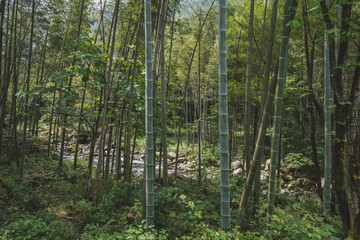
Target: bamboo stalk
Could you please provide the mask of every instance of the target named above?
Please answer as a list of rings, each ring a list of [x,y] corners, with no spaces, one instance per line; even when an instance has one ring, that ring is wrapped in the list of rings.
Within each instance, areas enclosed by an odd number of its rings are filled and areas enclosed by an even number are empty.
[[[146,223],[148,227],[154,224],[154,173],[153,169],[154,165],[154,146],[153,141],[154,137],[153,130],[153,90],[152,67],[152,32],[151,9],[151,0],[146,0],[145,5],[145,35],[146,39],[145,46],[145,56],[146,78],[146,84],[145,89],[146,95],[146,114],[145,112],[146,120],[146,148],[145,146],[146,176]]]
[[[218,50],[219,60],[218,64],[219,90],[219,125],[220,147],[220,156],[221,178],[221,226],[226,229],[230,228],[230,188],[229,171],[230,173],[229,164],[229,156],[228,137],[229,133],[228,126],[228,111],[227,88],[227,69],[226,36],[226,0],[219,0],[219,23],[218,27],[219,43]]]
[[[276,173],[277,163],[279,160],[279,154],[281,125],[282,116],[283,98],[283,91],[286,78],[287,66],[288,48],[289,44],[290,27],[287,25],[291,18],[291,13],[290,8],[292,0],[286,0],[283,19],[283,26],[281,40],[279,62],[279,66],[277,86],[276,94],[275,99],[275,106],[274,117],[273,130],[271,152],[270,172],[269,181],[268,199],[267,218],[267,224],[269,224],[272,216],[274,212],[275,190],[276,184]]]

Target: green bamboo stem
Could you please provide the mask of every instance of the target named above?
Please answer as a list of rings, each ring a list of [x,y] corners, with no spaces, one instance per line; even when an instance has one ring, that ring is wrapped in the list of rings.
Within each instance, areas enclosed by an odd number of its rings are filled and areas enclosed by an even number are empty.
[[[269,116],[269,112],[271,109],[277,82],[277,75],[275,71],[275,75],[272,79],[270,85],[269,90],[262,115],[258,134],[254,152],[249,173],[246,181],[244,191],[243,191],[240,203],[239,208],[237,219],[237,225],[242,226],[245,216],[247,208],[247,204],[251,191],[254,181],[257,170],[260,166],[261,161],[260,160],[262,156],[265,137]],[[278,69],[278,60],[275,68]]]
[[[246,174],[248,175],[249,173],[251,156],[251,145],[250,126],[250,122],[251,94],[250,92],[252,76],[252,57],[253,49],[252,45],[253,39],[253,30],[254,14],[254,10],[255,0],[251,0],[250,12],[248,32],[248,38],[247,57],[246,80],[245,103],[244,129],[245,141],[245,147],[244,156],[246,164]]]
[[[154,146],[153,141],[154,137],[153,130],[153,90],[152,67],[152,32],[151,9],[151,0],[146,0],[145,5],[145,35],[146,39],[145,46],[145,56],[146,78],[146,84],[145,89],[146,95],[146,115],[145,113],[146,121],[146,147],[145,147],[146,175],[146,223],[148,227],[154,224],[154,170],[153,172],[154,164]]]
[[[277,86],[275,101],[275,105],[274,120],[271,151],[270,173],[269,182],[268,198],[267,219],[267,224],[269,224],[272,216],[274,212],[275,190],[276,184],[276,173],[277,163],[279,160],[280,134],[281,130],[282,110],[283,102],[283,90],[285,82],[287,69],[288,45],[289,41],[290,29],[287,25],[290,20],[290,10],[291,0],[286,0],[284,11],[283,22],[283,28],[282,32],[280,49],[279,64],[279,68]]]
[[[274,0],[272,12],[271,16],[270,31],[267,53],[266,54],[266,61],[264,75],[264,84],[262,97],[261,110],[260,116],[259,129],[255,146],[255,148],[251,164],[250,171],[247,177],[244,190],[242,194],[241,200],[239,208],[237,220],[237,224],[241,227],[246,213],[248,200],[254,180],[255,174],[259,168],[261,159],[263,154],[263,148],[266,130],[268,123],[269,113],[271,109],[272,104],[277,82],[277,77],[278,61],[277,61],[273,77],[269,88],[267,82],[268,84],[270,77],[271,63],[272,57],[272,53],[277,15],[278,0]],[[265,89],[268,89],[268,93],[264,93]]]
[[[219,0],[219,22],[218,27],[219,43],[218,50],[219,60],[218,64],[219,88],[219,125],[220,147],[220,156],[221,178],[221,227],[226,229],[230,228],[230,186],[229,175],[230,171],[229,166],[229,154],[228,137],[229,133],[228,126],[228,112],[227,89],[227,79],[226,38],[226,0]]]

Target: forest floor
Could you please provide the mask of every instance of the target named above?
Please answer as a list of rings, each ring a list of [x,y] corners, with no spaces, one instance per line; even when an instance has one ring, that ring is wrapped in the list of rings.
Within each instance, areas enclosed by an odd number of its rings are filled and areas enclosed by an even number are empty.
[[[132,184],[127,184],[121,181],[117,182],[111,178],[101,182],[99,202],[97,207],[92,206],[92,191],[87,191],[87,165],[85,161],[80,161],[79,167],[74,170],[70,160],[65,161],[64,168],[61,172],[57,170],[58,156],[57,152],[52,152],[48,160],[46,156],[46,142],[32,137],[28,138],[24,170],[24,176],[22,184],[18,182],[19,171],[13,158],[14,150],[8,145],[11,143],[9,134],[5,132],[7,142],[0,163],[0,239],[7,239],[194,239],[345,239],[345,235],[342,231],[339,217],[335,215],[330,219],[325,218],[314,194],[312,184],[299,175],[293,175],[289,169],[283,169],[284,176],[291,179],[281,184],[285,186],[297,181],[300,183],[286,191],[279,191],[276,200],[276,211],[269,229],[265,228],[266,210],[266,180],[261,181],[263,185],[259,208],[255,216],[252,214],[254,206],[251,200],[245,225],[241,231],[235,229],[237,211],[245,179],[240,173],[231,177],[232,213],[232,229],[226,232],[220,229],[220,195],[219,176],[215,172],[211,178],[205,178],[201,184],[188,178],[176,180],[172,177],[171,185],[167,188],[156,185],[155,228],[147,228],[144,224],[142,203],[143,197],[142,176],[133,178]],[[309,192],[308,196],[300,193],[305,191]],[[292,189],[296,189],[296,194],[292,193]]]

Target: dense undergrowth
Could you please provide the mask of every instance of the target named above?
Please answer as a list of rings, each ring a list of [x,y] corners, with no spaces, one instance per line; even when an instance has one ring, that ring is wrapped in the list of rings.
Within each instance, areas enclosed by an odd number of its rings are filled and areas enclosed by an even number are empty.
[[[24,181],[18,184],[18,169],[15,164],[8,165],[5,158],[1,158],[0,181],[0,239],[125,239],[280,239],[344,239],[339,218],[335,215],[330,219],[324,218],[321,213],[321,208],[314,199],[306,198],[300,201],[293,196],[285,193],[277,195],[277,209],[268,231],[265,226],[266,212],[266,197],[262,195],[259,214],[246,220],[246,229],[241,231],[236,230],[236,215],[244,180],[242,176],[232,177],[232,229],[228,231],[220,230],[220,193],[219,178],[215,175],[199,185],[197,181],[175,181],[167,188],[156,186],[155,228],[147,228],[142,217],[142,177],[133,180],[131,185],[113,180],[102,181],[100,201],[97,208],[92,205],[92,192],[87,192],[86,163],[80,163],[79,169],[71,170],[71,162],[67,162],[62,172],[57,172],[57,155],[53,153],[49,161],[35,150],[33,155],[28,155],[26,159]],[[253,211],[251,206],[248,215]]]

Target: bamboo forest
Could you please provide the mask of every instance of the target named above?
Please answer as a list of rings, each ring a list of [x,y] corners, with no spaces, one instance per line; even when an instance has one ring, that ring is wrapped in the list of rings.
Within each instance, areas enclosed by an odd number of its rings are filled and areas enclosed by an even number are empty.
[[[0,239],[82,240],[149,239],[217,239],[360,240],[360,1],[350,0],[0,0]]]

